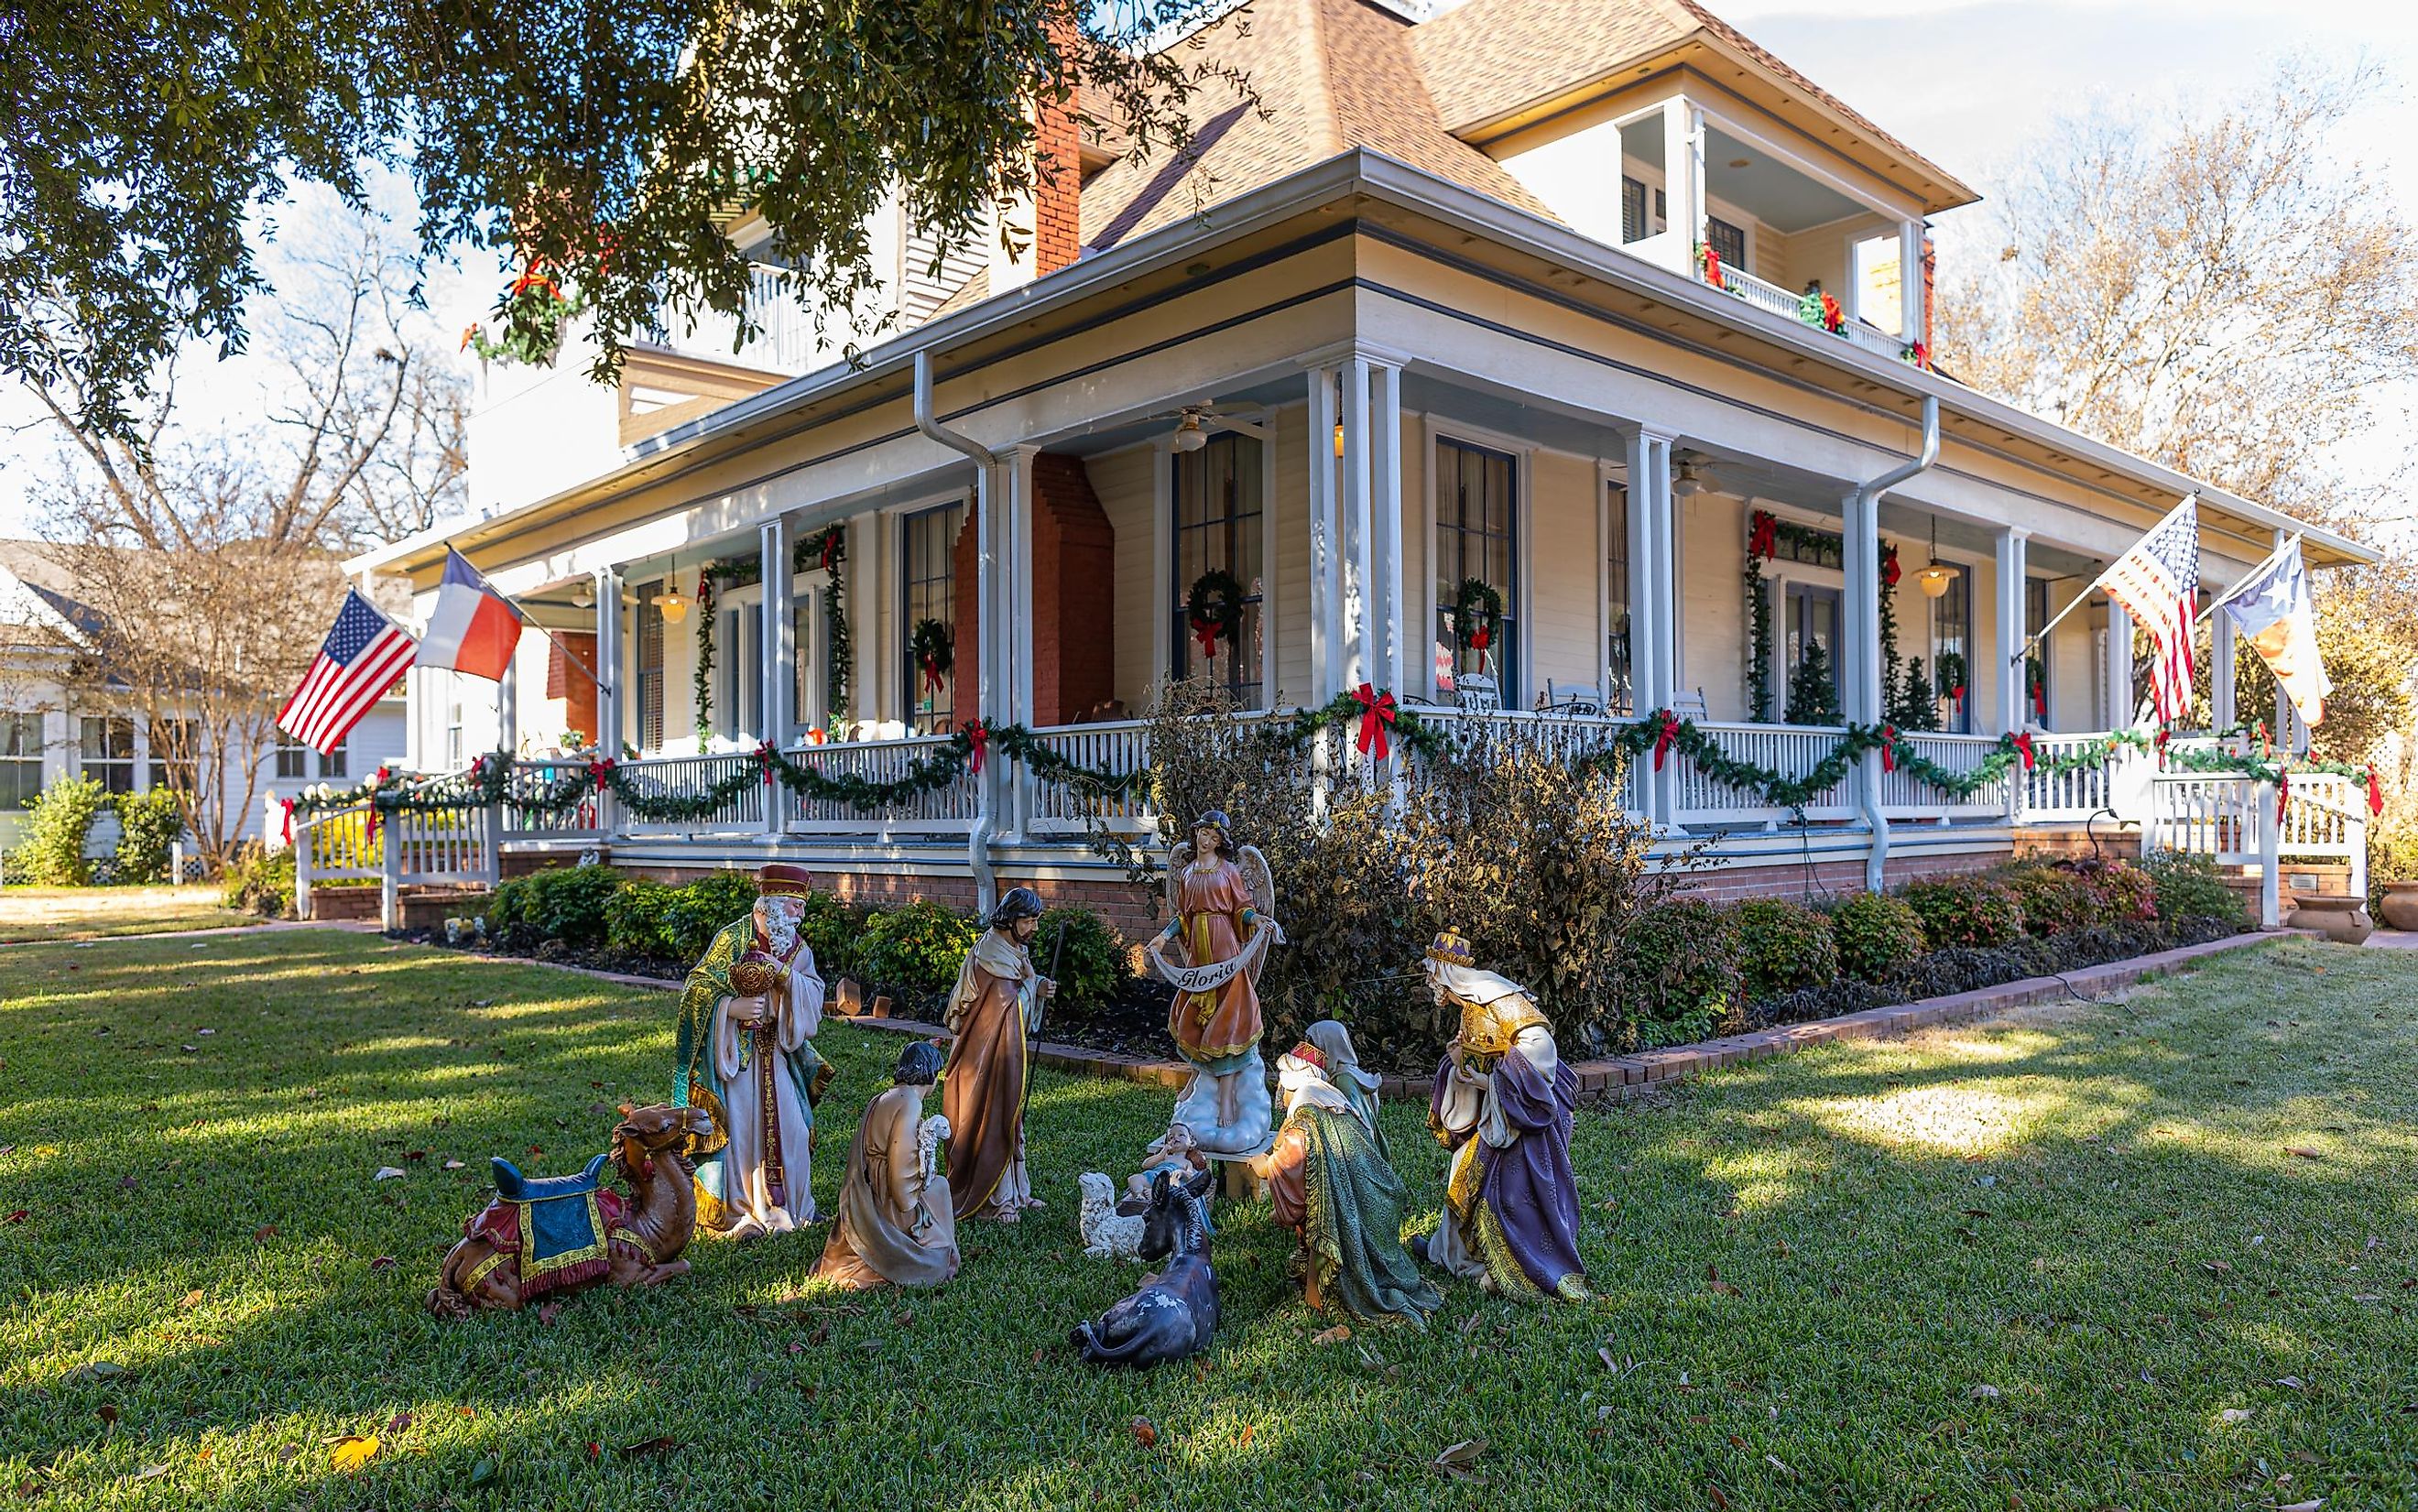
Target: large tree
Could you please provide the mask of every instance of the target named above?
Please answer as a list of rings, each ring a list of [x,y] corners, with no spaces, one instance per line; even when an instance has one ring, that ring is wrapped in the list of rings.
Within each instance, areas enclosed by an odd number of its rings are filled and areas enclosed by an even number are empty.
[[[874,277],[865,223],[893,191],[915,222],[955,244],[1035,185],[1035,103],[1111,116],[1139,153],[1186,140],[1187,101],[1217,68],[1195,50],[1140,46],[1228,8],[1228,0],[897,0],[866,6],[803,0],[584,0],[535,8],[491,0],[291,0],[204,6],[128,0],[100,20],[89,6],[33,0],[0,23],[0,79],[11,126],[0,146],[0,369],[80,393],[82,428],[132,436],[160,366],[191,339],[244,345],[247,302],[266,286],[258,250],[293,182],[323,183],[361,205],[368,164],[405,168],[419,192],[421,252],[496,247],[576,293],[591,314],[604,373],[618,366],[620,337],[648,327],[666,299],[742,317],[749,260],[722,232],[736,210],[754,212],[809,304],[845,312]],[[522,299],[504,312],[507,339],[550,343],[542,301]]]
[[[2095,113],[2063,122],[2025,151],[1987,228],[1960,237],[1979,266],[1945,281],[1937,313],[1940,363],[1964,379],[2065,424],[2228,489],[2407,555],[2384,514],[2411,458],[2410,438],[2386,433],[2376,397],[2386,386],[2418,380],[2418,267],[2407,254],[2414,237],[2383,177],[2343,157],[2334,129],[2383,86],[2372,68],[2334,70],[2295,60],[2261,87],[2187,120]],[[2381,731],[2408,723],[2405,674],[2418,656],[2418,573],[2399,558],[2378,568],[2333,571],[2320,582],[2320,639],[2338,687],[2333,714],[2315,735],[2319,755],[2360,761]],[[2247,661],[2240,682],[2244,718],[2273,713],[2271,680]]]

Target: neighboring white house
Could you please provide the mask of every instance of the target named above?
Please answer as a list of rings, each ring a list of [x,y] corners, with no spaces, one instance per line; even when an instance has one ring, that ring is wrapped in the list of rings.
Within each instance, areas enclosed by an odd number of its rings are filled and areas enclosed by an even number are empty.
[[[764,284],[765,340],[739,353],[671,317],[611,389],[586,385],[577,334],[552,369],[489,371],[471,443],[472,514],[358,557],[348,572],[406,582],[424,616],[449,546],[460,550],[602,672],[599,688],[533,636],[507,690],[438,673],[412,677],[417,764],[450,769],[499,744],[538,754],[574,728],[624,756],[623,778],[671,794],[727,787],[763,740],[830,773],[895,779],[978,716],[1094,768],[1144,760],[1140,713],[1164,679],[1208,675],[1272,716],[1373,683],[1442,721],[1560,716],[1600,741],[1666,708],[1693,718],[1729,758],[1797,776],[1892,714],[1898,657],[1947,671],[1911,747],[1934,771],[1998,772],[2017,731],[2083,769],[1951,791],[1868,751],[1812,802],[1784,809],[1678,756],[1631,776],[1629,801],[1682,851],[1704,844],[1714,889],[1766,892],[1816,869],[1838,883],[1989,863],[2041,830],[2148,803],[2145,768],[2120,781],[2098,756],[2135,717],[2130,622],[2087,585],[2187,492],[2199,496],[2204,591],[2226,587],[2298,522],[1969,389],[1930,367],[1929,219],[1975,201],[1968,187],[1691,0],[1477,0],[1430,20],[1370,0],[1257,0],[1186,43],[1250,79],[1259,104],[1206,96],[1192,155],[1140,162],[1045,110],[1040,145],[1064,169],[1041,193],[1023,266],[993,252],[951,262],[943,298],[893,225],[870,228],[898,271],[881,289],[905,328],[848,363],[803,336]],[[1118,885],[1082,842],[1085,801],[1018,763],[872,811],[747,790],[708,818],[645,824],[591,809],[572,834],[506,817],[507,845],[609,848],[617,863],[670,869],[790,858],[837,875],[974,896],[1010,878],[1061,891]],[[1241,588],[1237,632],[1201,654],[1186,600],[1222,572]],[[2373,559],[2361,545],[2309,529],[2313,566]],[[2219,615],[2214,703],[2230,718],[2230,628]],[[1829,696],[1792,719],[1788,688],[1827,669]],[[2234,793],[2221,830],[2234,847],[2258,805]],[[953,665],[918,666],[918,630],[953,645]],[[2071,605],[2028,668],[2012,649]],[[1501,617],[1474,639],[1461,611],[1492,598]]]
[[[68,645],[97,620],[99,612],[76,598],[74,582],[38,541],[0,540],[0,849],[19,841],[29,801],[55,779],[80,774],[92,777],[112,792],[142,791],[167,783],[167,772],[152,752],[152,730],[121,688],[90,685],[73,675]],[[255,791],[241,832],[245,838],[278,841],[279,830],[267,817],[280,813],[277,801],[322,780],[347,787],[385,763],[401,765],[406,744],[405,699],[399,694],[386,698],[354,729],[344,747],[328,756],[284,742],[225,763],[228,803],[242,802],[246,769],[257,773]],[[115,847],[116,820],[105,814],[88,839],[87,853],[105,856]]]

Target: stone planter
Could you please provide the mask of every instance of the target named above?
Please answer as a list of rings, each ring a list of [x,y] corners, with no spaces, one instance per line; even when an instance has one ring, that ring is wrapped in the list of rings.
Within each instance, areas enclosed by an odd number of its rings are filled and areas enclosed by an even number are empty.
[[[2418,880],[2384,882],[2385,897],[2380,909],[2386,926],[2397,930],[2418,931]]]
[[[2375,927],[2366,911],[2364,897],[2295,893],[2296,907],[2289,922],[2296,927],[2320,929],[2331,940],[2352,945],[2362,944],[2373,932]]]

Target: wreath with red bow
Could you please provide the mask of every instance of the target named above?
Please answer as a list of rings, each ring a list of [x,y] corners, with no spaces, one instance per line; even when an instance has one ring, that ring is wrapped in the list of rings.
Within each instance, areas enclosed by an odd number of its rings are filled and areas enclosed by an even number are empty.
[[[1234,574],[1219,567],[1202,573],[1191,585],[1185,603],[1188,625],[1204,659],[1214,658],[1220,640],[1231,645],[1239,638],[1245,605],[1246,590]]]
[[[936,694],[940,691],[941,680],[952,670],[954,659],[954,636],[950,626],[935,618],[917,621],[911,630],[909,644],[910,653],[924,678],[927,691]]]
[[[1471,577],[1462,580],[1457,588],[1454,602],[1455,636],[1462,646],[1480,651],[1488,650],[1500,625],[1504,605],[1500,593],[1481,579]]]

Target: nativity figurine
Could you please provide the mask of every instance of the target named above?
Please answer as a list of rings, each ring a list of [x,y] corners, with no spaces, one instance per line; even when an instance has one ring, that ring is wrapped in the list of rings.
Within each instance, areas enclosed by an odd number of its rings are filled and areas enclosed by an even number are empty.
[[[1323,1019],[1308,1025],[1304,1038],[1324,1057],[1325,1077],[1365,1124],[1380,1156],[1391,1164],[1392,1152],[1379,1122],[1381,1078],[1362,1069],[1348,1027],[1336,1019]]]
[[[1168,1260],[1159,1272],[1144,1275],[1135,1293],[1118,1302],[1098,1319],[1078,1323],[1070,1337],[1081,1358],[1096,1365],[1144,1367],[1186,1357],[1209,1348],[1220,1319],[1220,1296],[1210,1256],[1202,1206],[1214,1177],[1205,1172],[1187,1183],[1164,1174],[1155,1179],[1137,1252],[1140,1259]]]
[[[820,1024],[825,986],[800,930],[812,880],[802,867],[773,863],[757,873],[758,898],[750,914],[722,928],[688,978],[681,1003],[676,1046],[674,1105],[704,1108],[713,1127],[695,1148],[697,1221],[708,1229],[740,1240],[790,1230],[817,1220],[810,1182],[813,1110],[833,1073],[810,1043]]]
[[[965,957],[946,1007],[945,1025],[953,1037],[943,1076],[943,1111],[949,1125],[949,1179],[958,1220],[980,1217],[1017,1223],[1023,1210],[1046,1205],[1034,1197],[1025,1161],[1023,1118],[1029,1072],[1029,1043],[1045,1001],[1055,996],[1055,984],[1038,975],[1029,950],[1044,910],[1038,894],[1030,887],[1017,887],[999,900],[985,932]]]
[[[1451,1154],[1443,1223],[1422,1247],[1424,1259],[1494,1293],[1514,1299],[1583,1299],[1588,1295],[1578,1243],[1579,1196],[1569,1152],[1577,1092],[1576,1074],[1560,1059],[1549,1023],[1526,989],[1496,973],[1477,970],[1468,940],[1446,930],[1428,951],[1424,969],[1439,1007],[1458,1014],[1459,1030],[1434,1077],[1430,1124]]]
[[[847,1154],[834,1227],[812,1275],[853,1290],[890,1284],[909,1289],[937,1286],[954,1277],[959,1267],[955,1209],[948,1179],[934,1170],[934,1147],[945,1123],[941,1115],[925,1116],[924,1102],[941,1067],[941,1050],[929,1041],[916,1041],[901,1051],[894,1074],[894,1085],[875,1097],[865,1111]]]
[[[1331,1079],[1324,1051],[1305,1042],[1278,1059],[1278,1075],[1287,1114],[1270,1153],[1250,1162],[1255,1174],[1267,1183],[1276,1222],[1295,1231],[1301,1246],[1296,1256],[1307,1302],[1315,1312],[1332,1299],[1354,1318],[1370,1321],[1398,1316],[1418,1325],[1442,1306],[1442,1297],[1419,1272],[1399,1239],[1407,1202],[1406,1187],[1378,1149],[1369,1126]]]
[[[1186,1123],[1172,1121],[1161,1138],[1144,1148],[1146,1165],[1140,1170],[1127,1177],[1115,1211],[1127,1215],[1146,1211],[1153,1181],[1162,1170],[1185,1181],[1209,1169],[1211,1164]]]
[[[1272,1111],[1260,1044],[1263,1025],[1256,985],[1271,945],[1283,943],[1284,934],[1273,915],[1276,889],[1265,858],[1255,847],[1234,845],[1225,814],[1210,810],[1195,822],[1190,838],[1174,846],[1167,875],[1168,926],[1146,949],[1159,974],[1176,988],[1168,1024],[1179,1053],[1194,1073],[1173,1113],[1212,1158],[1245,1157],[1266,1149]]]

